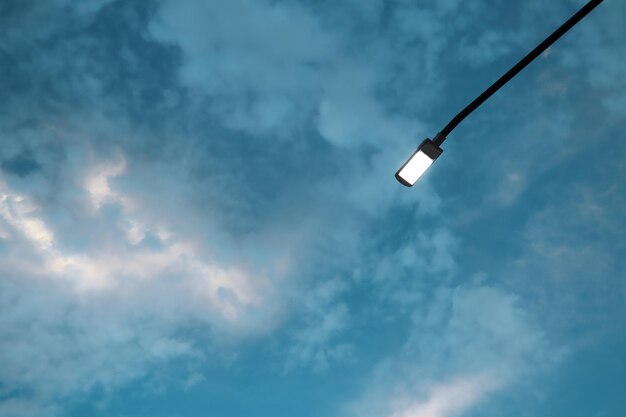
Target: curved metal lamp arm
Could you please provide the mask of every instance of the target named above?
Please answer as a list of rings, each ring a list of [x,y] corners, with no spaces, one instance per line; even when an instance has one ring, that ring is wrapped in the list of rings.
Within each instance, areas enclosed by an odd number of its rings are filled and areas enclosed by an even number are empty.
[[[471,113],[535,59],[575,25],[604,0],[591,0],[569,19],[503,75],[460,112],[449,122],[433,140],[437,147],[441,145],[452,130]]]

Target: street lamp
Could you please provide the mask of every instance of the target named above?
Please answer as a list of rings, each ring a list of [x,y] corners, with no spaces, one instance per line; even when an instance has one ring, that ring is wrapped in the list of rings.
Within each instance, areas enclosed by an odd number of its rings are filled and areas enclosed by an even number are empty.
[[[425,139],[419,146],[412,156],[408,159],[396,173],[396,177],[399,182],[407,187],[411,187],[426,171],[443,151],[442,149],[429,139]]]
[[[591,0],[549,36],[503,75],[452,119],[436,136],[433,140],[429,139],[424,140],[413,154],[401,167],[395,174],[396,179],[402,184],[408,187],[413,186],[416,182],[440,155],[443,151],[440,146],[453,129],[463,120],[497,91],[520,72],[564,34],[574,26],[604,0]]]

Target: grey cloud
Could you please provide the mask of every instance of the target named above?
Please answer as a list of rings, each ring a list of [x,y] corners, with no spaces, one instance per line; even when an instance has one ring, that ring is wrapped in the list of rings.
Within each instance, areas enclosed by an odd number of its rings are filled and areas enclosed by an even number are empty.
[[[337,56],[338,40],[322,28],[321,24],[301,6],[287,3],[243,2],[237,1],[226,4],[214,2],[203,3],[200,7],[195,1],[166,2],[160,9],[158,18],[150,26],[151,33],[158,39],[180,46],[184,53],[184,63],[181,69],[181,79],[186,85],[203,87],[211,97],[209,108],[230,126],[252,133],[259,131],[277,132],[282,137],[292,133],[294,128],[305,123],[315,109],[315,101],[319,97],[323,79],[332,59]]]
[[[24,151],[19,154],[7,159],[3,160],[1,166],[4,171],[10,173],[23,177],[27,176],[37,171],[40,167],[38,163],[31,153],[27,151]]]
[[[208,95],[208,106],[212,113],[233,128],[284,138],[302,135],[301,126],[314,122],[323,137],[335,145],[349,147],[367,145],[378,149],[414,141],[413,135],[424,128],[414,114],[403,114],[396,108],[391,109],[380,91],[405,82],[404,89],[395,91],[403,101],[421,105],[420,97],[415,98],[417,91],[427,99],[433,90],[433,79],[419,79],[423,72],[404,74],[402,68],[406,61],[396,33],[383,34],[376,38],[354,24],[350,8],[301,5],[295,2],[273,4],[260,2],[244,7],[237,1],[225,7],[208,2],[200,10],[191,2],[167,3],[149,29],[156,39],[180,47],[183,54],[183,63],[179,71],[181,82]],[[422,48],[430,48],[431,36],[426,42],[426,33],[415,53],[419,54]],[[428,60],[435,68],[440,50],[436,49]],[[362,9],[380,10],[379,5],[367,2]],[[259,16],[274,23],[261,28]],[[379,30],[375,21],[365,30]],[[427,16],[418,16],[421,23],[429,22]],[[407,38],[420,27],[407,30]],[[370,56],[381,58],[374,63]]]

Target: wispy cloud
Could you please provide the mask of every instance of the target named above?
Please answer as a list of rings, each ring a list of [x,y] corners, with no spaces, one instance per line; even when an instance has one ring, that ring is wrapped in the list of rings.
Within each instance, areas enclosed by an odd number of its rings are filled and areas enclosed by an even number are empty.
[[[490,394],[517,384],[524,378],[539,374],[561,360],[563,351],[551,347],[549,342],[542,333],[540,324],[526,312],[517,296],[499,289],[482,285],[474,285],[455,288],[442,287],[430,295],[431,300],[413,311],[409,335],[403,348],[398,354],[386,358],[378,364],[370,378],[370,385],[361,398],[351,406],[354,415],[424,416],[443,417],[460,415]]]
[[[397,405],[398,410],[392,412],[391,417],[450,417],[459,416],[475,405],[488,394],[498,387],[498,382],[487,376],[476,376],[472,377],[460,377],[444,384],[436,384],[429,388],[424,401],[406,400],[407,405]]]

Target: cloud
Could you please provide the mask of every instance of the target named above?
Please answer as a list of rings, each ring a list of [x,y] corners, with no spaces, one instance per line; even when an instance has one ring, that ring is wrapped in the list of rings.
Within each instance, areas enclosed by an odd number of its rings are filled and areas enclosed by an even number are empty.
[[[626,29],[619,18],[626,10],[623,4],[602,4],[592,15],[593,20],[580,28],[580,34],[578,38],[579,46],[575,52],[571,50],[565,52],[563,59],[568,68],[582,68],[587,74],[590,83],[596,93],[600,95],[600,99],[611,116],[618,122],[623,122],[625,117],[626,102],[624,100],[626,84],[621,76],[625,69],[626,54],[622,49],[612,47],[619,43],[626,33]]]
[[[623,302],[626,289],[621,278],[624,263],[619,254],[624,250],[618,232],[626,226],[626,220],[621,212],[624,202],[623,164],[618,162],[617,166],[604,164],[603,169],[613,173],[604,186],[586,184],[559,191],[555,199],[538,210],[529,217],[524,229],[521,249],[513,260],[509,269],[511,282],[536,304],[535,308],[544,312],[545,323],[553,333],[569,339],[572,346],[589,343],[590,339],[601,339],[605,333],[614,333],[614,323],[606,321],[607,314],[619,316],[623,313]],[[530,275],[542,281],[541,288],[523,288],[523,283]],[[591,326],[594,331],[581,335],[575,330],[581,327]]]
[[[326,371],[332,364],[349,361],[354,347],[349,341],[341,340],[347,329],[351,328],[352,320],[350,314],[349,307],[341,300],[341,296],[348,290],[348,285],[343,281],[336,278],[322,282],[311,288],[301,300],[304,305],[301,320],[293,331],[291,345],[288,350],[288,358],[285,365],[285,370],[290,371],[300,367],[310,367],[317,372]]]
[[[477,404],[483,397],[498,387],[498,383],[486,376],[474,376],[472,377],[461,377],[453,380],[445,384],[436,384],[428,390],[427,398],[423,401],[415,401],[407,400],[408,404],[399,410],[392,413],[390,417],[449,417],[458,416]]]
[[[252,133],[269,131],[285,136],[304,123],[314,109],[316,99],[320,94],[322,78],[336,53],[336,39],[302,6],[292,3],[245,2],[237,0],[229,3],[184,1],[180,2],[164,2],[149,29],[156,39],[178,45],[183,51],[184,63],[180,71],[181,80],[185,85],[201,87],[210,97],[208,105],[212,112],[229,126]]]
[[[1,415],[62,415],[76,398],[103,398],[134,383],[147,383],[170,364],[179,369],[176,379],[186,390],[213,380],[207,365],[229,366],[242,350],[261,351],[270,344],[284,377],[301,372],[331,373],[355,365],[369,375],[362,397],[354,399],[356,414],[396,417],[457,416],[559,361],[563,350],[545,334],[552,324],[535,317],[546,308],[535,294],[567,286],[526,285],[530,276],[577,281],[576,274],[605,279],[589,267],[600,258],[607,271],[619,272],[621,265],[583,241],[580,222],[618,239],[621,184],[581,188],[564,206],[533,203],[521,225],[497,223],[491,213],[519,209],[520,197],[538,191],[542,178],[585,152],[589,137],[578,134],[585,103],[595,107],[593,96],[580,101],[574,75],[561,77],[571,57],[538,82],[539,95],[523,86],[502,107],[523,113],[517,130],[503,112],[490,113],[488,135],[478,114],[476,140],[452,142],[442,169],[409,192],[396,183],[392,172],[433,127],[426,123],[469,93],[476,73],[514,52],[531,31],[468,33],[478,20],[500,18],[484,4],[446,0],[426,6],[403,1],[330,2],[202,1],[11,3],[0,58],[7,75],[0,83],[8,112],[0,118],[0,311]],[[619,89],[611,84],[620,67],[612,64],[587,78],[619,119]],[[487,263],[474,260],[487,233],[471,231],[471,216],[502,230]],[[395,333],[397,341],[362,341],[373,328]],[[540,15],[531,5],[516,28]],[[553,100],[568,99],[561,111],[550,111]],[[472,281],[477,263],[485,280]],[[620,39],[613,23],[610,42]],[[600,33],[593,46],[609,41]]]
[[[97,390],[112,392],[151,373],[156,364],[178,360],[190,362],[206,361],[215,340],[224,343],[265,333],[277,324],[281,308],[274,300],[275,289],[266,278],[277,279],[284,269],[275,269],[264,259],[265,270],[257,263],[251,270],[239,256],[228,261],[213,254],[209,247],[178,228],[176,223],[154,211],[139,197],[126,194],[116,182],[127,175],[128,159],[121,150],[112,153],[111,159],[100,159],[90,144],[70,141],[73,153],[82,153],[80,158],[70,159],[56,169],[57,175],[66,180],[56,184],[58,192],[51,201],[46,195],[48,188],[34,187],[19,176],[0,178],[0,226],[3,252],[0,262],[3,321],[0,326],[3,397],[14,399],[2,402],[3,412],[21,415],[55,415],[61,412],[60,402],[71,404],[73,400]],[[196,326],[202,337],[180,335],[181,329]],[[50,169],[47,162],[42,171]]]
[[[1,164],[3,170],[7,172],[12,173],[22,177],[28,176],[39,169],[39,165],[29,152],[23,152],[13,157],[5,160]]]
[[[2,394],[4,398],[0,408],[5,415],[58,415],[63,410],[62,403],[69,407],[76,398],[88,395],[95,389],[111,392],[144,376],[155,364],[176,358],[197,358],[203,355],[202,348],[174,335],[172,327],[153,317],[142,318],[143,313],[115,294],[78,298],[58,283],[45,280],[24,279],[23,275],[7,275],[5,269],[2,284],[3,321],[0,326],[3,370],[2,377],[3,385]],[[21,411],[12,411],[20,404]]]
[[[302,137],[313,122],[322,137],[338,147],[372,146],[377,149],[388,148],[414,141],[413,135],[424,128],[414,116],[400,117],[387,109],[387,105],[377,91],[394,78],[393,64],[401,60],[400,54],[390,54],[384,41],[365,38],[350,29],[353,7],[326,9],[323,4],[316,10],[296,2],[280,3],[235,1],[226,5],[208,2],[199,7],[194,1],[165,2],[149,31],[156,40],[177,46],[182,51],[183,63],[179,70],[179,78],[183,85],[194,88],[194,93],[207,107],[214,116],[231,128],[271,139]],[[356,8],[367,14],[380,9],[376,2]],[[383,59],[372,63],[366,52]],[[336,19],[346,23],[347,27],[332,23]]]
[[[11,361],[12,367],[2,374],[3,384],[10,387],[4,407],[36,410],[32,414],[59,414],[79,397],[101,391],[106,395],[151,375],[157,365],[175,361],[209,363],[214,344],[226,344],[267,334],[281,324],[288,311],[302,318],[303,327],[291,335],[287,367],[310,367],[321,372],[337,361],[349,360],[354,347],[342,335],[351,323],[349,309],[337,298],[326,299],[323,291],[313,294],[312,304],[286,310],[302,297],[292,295],[319,276],[311,265],[336,249],[324,246],[333,240],[338,247],[353,247],[363,227],[356,219],[364,212],[376,218],[394,205],[380,197],[375,202],[364,185],[379,174],[362,170],[360,158],[347,153],[346,173],[356,165],[360,175],[358,191],[337,200],[332,193],[310,198],[268,200],[265,192],[277,185],[293,195],[290,181],[272,181],[262,190],[245,188],[259,179],[251,174],[242,180],[240,171],[228,169],[223,162],[248,164],[248,155],[235,146],[215,152],[211,146],[234,137],[230,131],[202,132],[209,146],[203,146],[196,133],[179,134],[164,147],[155,146],[164,134],[135,129],[130,121],[105,113],[112,97],[105,97],[101,107],[55,113],[54,117],[36,111],[32,122],[3,137],[1,155],[9,160],[27,151],[40,167],[25,177],[6,169],[2,177],[2,272],[5,277],[3,293],[12,300],[2,304],[9,317],[2,328],[4,361]],[[91,103],[102,93],[98,88],[81,91],[81,82],[64,86]],[[311,186],[336,191],[335,179],[323,174]],[[270,167],[294,148],[273,156],[271,148],[260,156],[269,159],[262,164]],[[392,156],[388,153],[373,162],[381,173]],[[384,193],[400,198],[390,175]],[[423,194],[420,209],[428,211],[434,198]],[[335,154],[318,155],[317,160],[332,165]],[[87,68],[98,61],[89,56],[80,55]],[[337,208],[343,208],[342,225],[337,225]],[[306,179],[311,173],[298,167],[296,171]],[[191,326],[198,329],[191,337],[184,331]],[[266,168],[259,175],[273,174]],[[28,369],[37,369],[38,379]],[[351,260],[348,254],[339,263]],[[414,197],[404,197],[412,205]]]
[[[493,287],[473,284],[453,288],[440,286],[414,310],[408,336],[400,352],[379,362],[370,376],[369,385],[360,399],[356,399],[350,407],[352,415],[366,416],[381,415],[409,417],[444,417],[461,415],[487,396],[519,383],[526,378],[535,376],[562,360],[562,351],[551,347],[538,321],[524,309],[520,298],[506,291]]]

